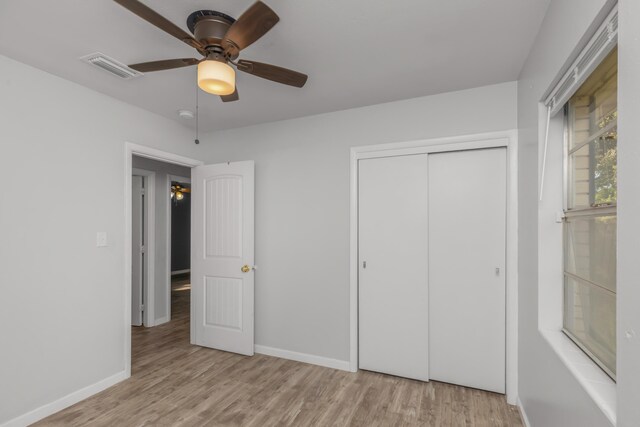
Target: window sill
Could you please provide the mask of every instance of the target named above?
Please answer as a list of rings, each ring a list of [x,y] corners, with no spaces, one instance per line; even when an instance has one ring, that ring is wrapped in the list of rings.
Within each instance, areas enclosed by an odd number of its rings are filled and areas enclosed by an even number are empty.
[[[594,402],[615,427],[616,423],[616,404],[617,398],[616,383],[607,375],[585,354],[567,337],[561,331],[547,330],[540,330],[541,335],[543,336]]]

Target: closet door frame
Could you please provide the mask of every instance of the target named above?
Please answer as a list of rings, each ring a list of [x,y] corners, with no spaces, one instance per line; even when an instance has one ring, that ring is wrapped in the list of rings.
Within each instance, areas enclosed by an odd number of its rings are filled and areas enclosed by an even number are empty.
[[[518,301],[517,274],[518,246],[517,233],[518,227],[517,196],[518,178],[517,163],[517,130],[508,130],[504,131],[402,142],[353,147],[350,151],[350,320],[350,354],[349,367],[352,372],[358,371],[358,185],[358,162],[362,159],[471,150],[490,148],[505,147],[507,151],[507,179],[506,282],[506,392],[507,402],[513,405],[517,403],[517,386]]]

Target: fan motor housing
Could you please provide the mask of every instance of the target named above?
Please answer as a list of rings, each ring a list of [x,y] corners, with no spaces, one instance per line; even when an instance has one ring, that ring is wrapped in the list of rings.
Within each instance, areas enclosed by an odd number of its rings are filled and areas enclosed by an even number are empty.
[[[197,41],[201,43],[206,49],[216,47],[220,47],[229,27],[236,21],[230,16],[217,11],[205,10],[200,10],[190,14],[187,20],[187,25]]]

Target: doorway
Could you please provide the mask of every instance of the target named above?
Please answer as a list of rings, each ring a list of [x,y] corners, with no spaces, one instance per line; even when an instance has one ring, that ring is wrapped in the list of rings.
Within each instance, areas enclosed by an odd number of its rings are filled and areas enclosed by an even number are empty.
[[[146,173],[151,178],[147,179],[148,185],[145,190],[147,209],[146,213],[147,221],[146,261],[148,270],[146,291],[143,295],[144,302],[143,307],[147,312],[142,314],[149,319],[144,326],[160,326],[173,320],[186,322],[184,338],[188,339],[189,333],[190,305],[187,298],[183,298],[182,309],[175,309],[172,316],[171,279],[171,229],[170,225],[171,211],[171,195],[170,176],[178,176],[189,179],[192,168],[203,164],[203,162],[148,147],[125,142],[125,210],[127,214],[125,224],[125,235],[133,238],[133,196],[134,174]],[[125,301],[124,358],[126,377],[131,376],[132,348],[132,312],[134,308],[132,304],[133,288],[132,278],[134,249],[133,240],[129,237],[125,242],[125,273],[124,284]],[[157,328],[136,328],[136,333],[154,330]]]
[[[132,197],[132,222],[131,341],[132,369],[133,375],[146,375],[166,355],[182,351],[190,346],[190,300],[191,288],[190,265],[190,186],[190,168],[150,159],[133,156]],[[142,325],[139,319],[144,319]]]
[[[156,311],[164,306],[157,301],[164,296],[166,311],[155,314],[156,328],[135,328],[136,333],[144,331],[139,342],[148,344],[134,347],[141,354],[156,354],[168,350],[167,345],[187,339],[191,344],[249,355],[254,353],[254,282],[256,267],[254,263],[254,211],[255,166],[253,161],[228,162],[221,164],[205,165],[199,161],[135,144],[125,143],[125,235],[132,236],[132,174],[134,160],[138,166],[153,170],[149,162],[159,163],[165,167],[184,166],[188,171],[165,171],[170,175],[187,178],[193,175],[190,191],[193,208],[191,212],[191,263],[189,272],[193,291],[189,308],[181,311],[181,316],[171,315],[170,294],[170,233],[166,224],[162,234],[156,225],[156,236],[165,235],[166,239],[156,239],[156,250],[164,254],[164,264],[156,266],[156,290],[163,279],[165,285],[153,301]],[[126,378],[131,375],[133,352],[131,318],[132,274],[132,239],[125,239],[125,312],[124,353]],[[156,218],[158,224],[165,224],[170,215],[170,179],[161,182],[160,172],[156,171],[157,188],[155,213],[159,217],[164,215],[164,220]],[[176,283],[176,293],[185,290],[187,283]],[[159,335],[161,343],[163,337],[166,345],[158,344],[152,337]],[[174,182],[187,184],[179,177]],[[157,255],[158,265],[163,256]]]
[[[189,226],[190,184],[191,168],[133,155],[132,163],[132,325],[150,327],[160,325],[171,321],[172,301],[172,278],[177,274],[189,275],[189,249],[190,230]],[[177,268],[173,267],[174,259],[179,264]],[[143,322],[137,321],[144,318]]]

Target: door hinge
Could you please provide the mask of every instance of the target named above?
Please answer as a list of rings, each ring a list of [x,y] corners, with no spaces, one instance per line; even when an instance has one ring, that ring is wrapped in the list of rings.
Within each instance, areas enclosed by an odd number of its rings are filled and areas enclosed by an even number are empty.
[[[140,311],[142,311],[142,313],[145,309],[144,304],[141,304],[140,307]]]
[[[146,193],[146,192],[145,188],[141,188],[141,195],[145,195]]]
[[[146,246],[142,245],[141,247],[140,245],[140,252],[144,254],[145,252],[146,254]]]

